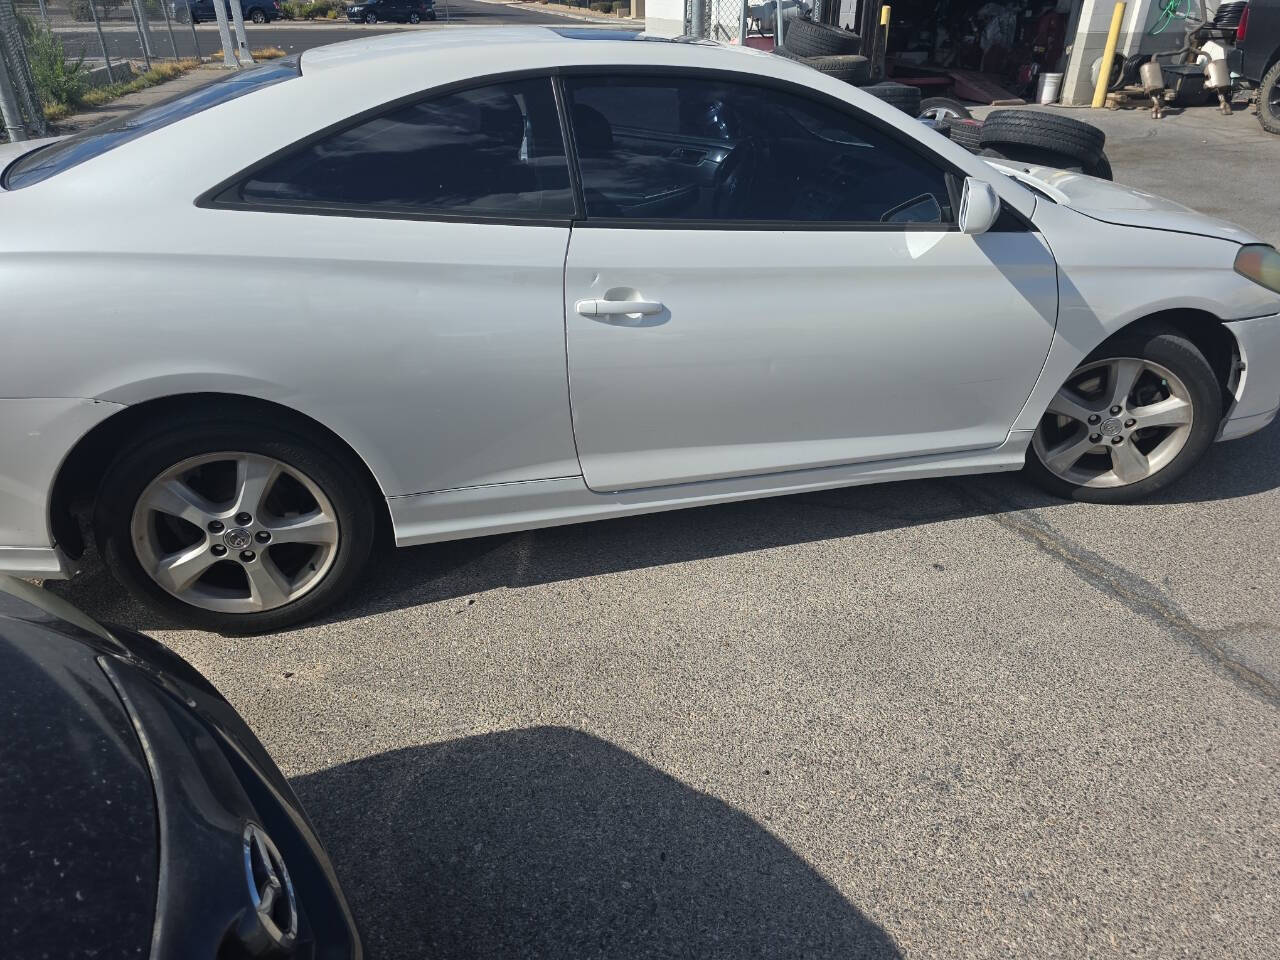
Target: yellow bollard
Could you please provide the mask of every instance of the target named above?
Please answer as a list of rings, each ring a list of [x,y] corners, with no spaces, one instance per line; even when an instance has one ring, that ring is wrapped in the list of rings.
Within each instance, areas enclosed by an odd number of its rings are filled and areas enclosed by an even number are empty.
[[[1119,0],[1114,7],[1112,19],[1102,59],[1101,67],[1092,102],[1092,108],[1100,108],[1105,106],[1111,68],[1115,55],[1119,34],[1127,4],[1124,0]]]

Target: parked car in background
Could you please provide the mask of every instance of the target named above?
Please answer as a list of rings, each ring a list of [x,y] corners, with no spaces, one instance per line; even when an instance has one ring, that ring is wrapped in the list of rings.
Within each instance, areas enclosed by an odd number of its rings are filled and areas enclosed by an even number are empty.
[[[0,575],[0,699],[5,717],[0,746],[0,876],[4,883],[0,951],[7,960],[54,957],[237,958],[359,958],[363,953],[351,913],[323,847],[285,778],[250,729],[207,680],[175,653],[144,634],[101,626],[41,588]]]
[[[171,15],[181,22],[190,22],[199,23],[217,20],[213,0],[176,0],[171,5]],[[280,0],[241,0],[241,10],[244,20],[259,24],[272,22],[282,16]],[[224,7],[229,20],[233,17],[229,0],[224,0]]]
[[[247,71],[68,139],[0,146],[0,289],[5,290],[0,412],[0,568],[32,577],[68,576],[83,545],[77,516],[90,516],[104,561],[133,594],[185,623],[233,633],[273,630],[317,613],[359,578],[379,530],[407,545],[860,483],[1021,469],[1055,495],[1115,504],[1164,490],[1213,446],[1264,428],[1280,410],[1280,254],[1247,231],[1138,190],[1058,169],[994,165],[863,90],[760,50],[639,38],[617,30],[479,29],[406,32],[326,47]]]
[[[350,21],[372,24],[389,21],[416,24],[424,20],[433,21],[437,19],[433,0],[363,0],[347,8],[347,16]]]
[[[1257,111],[1260,122],[1264,129],[1273,134],[1280,134],[1280,0],[1247,0],[1236,27],[1235,50],[1228,58],[1228,64],[1247,86],[1257,90]]]

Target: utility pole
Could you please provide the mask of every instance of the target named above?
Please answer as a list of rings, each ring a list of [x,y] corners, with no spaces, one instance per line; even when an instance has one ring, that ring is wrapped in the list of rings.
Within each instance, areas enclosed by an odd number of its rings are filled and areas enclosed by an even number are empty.
[[[131,0],[131,10],[134,17],[142,54],[147,69],[150,70],[152,66],[150,45],[148,37],[143,25],[140,0]]]
[[[188,22],[192,36],[194,55],[197,60],[202,60],[202,56],[197,35],[194,16],[191,11],[189,2],[187,6],[188,16]]]
[[[214,0],[213,5],[218,24],[224,59],[224,66],[230,68],[238,68],[239,64],[236,58],[229,28],[227,15],[224,3],[220,0]]]
[[[230,0],[230,4],[237,43],[237,52],[241,65],[254,63],[247,41],[242,11],[241,0]]]
[[[175,36],[169,11],[168,0],[161,0],[160,5],[165,18],[167,30],[171,44],[172,53],[175,60],[179,59]]]
[[[108,52],[96,7],[95,0],[90,0],[89,7],[95,27],[104,61],[108,72],[109,82],[114,83],[115,81],[114,72]]]
[[[143,41],[145,57],[150,67],[150,59],[156,56],[152,41],[149,20],[146,12],[144,0],[132,0],[138,21],[140,34]]]
[[[690,31],[692,36],[699,38],[706,38],[706,33],[705,19],[706,15],[706,4],[707,0],[692,0],[691,19]],[[779,20],[781,11],[779,9]]]
[[[0,119],[2,119],[9,138],[13,143],[28,139],[22,116],[17,103],[14,89],[9,76],[5,53],[6,45],[0,42]]]

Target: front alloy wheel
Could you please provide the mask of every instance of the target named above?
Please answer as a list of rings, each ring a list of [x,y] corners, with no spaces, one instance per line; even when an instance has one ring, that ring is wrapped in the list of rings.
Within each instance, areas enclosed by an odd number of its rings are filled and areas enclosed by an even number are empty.
[[[1062,496],[1096,502],[1122,502],[1140,498],[1162,488],[1189,469],[1211,443],[1222,415],[1222,398],[1217,378],[1198,349],[1180,335],[1171,332],[1152,335],[1129,334],[1078,367],[1052,399],[1033,437],[1027,471],[1045,488]]]
[[[266,15],[261,9],[254,9],[251,13],[251,19],[254,24],[262,24],[266,22]]]
[[[411,12],[408,17],[408,22],[411,24],[418,24],[420,21],[420,15],[416,12]]]
[[[364,18],[364,22],[371,25],[376,24],[378,21],[377,15],[372,12],[368,12]]]

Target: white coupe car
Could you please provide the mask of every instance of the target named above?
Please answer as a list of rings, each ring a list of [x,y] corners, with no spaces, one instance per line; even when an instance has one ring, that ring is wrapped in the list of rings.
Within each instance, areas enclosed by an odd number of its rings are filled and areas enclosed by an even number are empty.
[[[871,96],[791,61],[749,50],[576,31],[504,28],[405,33],[329,46],[249,71],[69,139],[0,146],[0,570],[30,577],[70,576],[82,545],[76,513],[88,507],[104,561],[129,590],[181,622],[228,632],[268,631],[310,616],[353,584],[383,527],[404,545],[860,483],[1022,468],[1055,494],[1114,503],[1149,495],[1179,477],[1214,443],[1262,429],[1280,407],[1280,254],[1245,231],[1148,194],[1076,174],[995,167]]]

